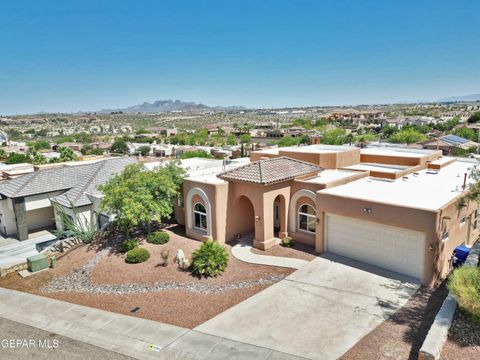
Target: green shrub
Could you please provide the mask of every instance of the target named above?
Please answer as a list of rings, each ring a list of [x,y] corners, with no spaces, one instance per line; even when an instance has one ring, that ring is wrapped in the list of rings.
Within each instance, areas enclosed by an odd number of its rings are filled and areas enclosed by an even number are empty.
[[[137,247],[127,252],[126,255],[125,261],[128,263],[140,263],[144,262],[149,259],[150,255],[149,251],[148,250],[144,248]]]
[[[191,259],[191,273],[200,277],[211,277],[216,276],[223,272],[228,264],[229,256],[226,249],[218,243],[211,240],[207,240],[201,244],[199,248],[193,252]]]
[[[170,238],[169,234],[167,232],[161,231],[157,231],[152,233],[148,236],[147,241],[148,243],[157,244],[164,244],[168,242]]]
[[[281,240],[281,241],[280,245],[287,248],[292,248],[294,245],[294,241],[291,237],[287,236]]]
[[[471,317],[473,321],[480,325],[480,268],[476,267],[469,267],[463,266],[453,271],[449,278],[448,285],[449,290],[453,293],[457,300],[460,308]]]
[[[139,243],[138,240],[134,239],[129,239],[122,241],[120,244],[120,251],[124,253],[125,253],[137,247],[138,247]]]

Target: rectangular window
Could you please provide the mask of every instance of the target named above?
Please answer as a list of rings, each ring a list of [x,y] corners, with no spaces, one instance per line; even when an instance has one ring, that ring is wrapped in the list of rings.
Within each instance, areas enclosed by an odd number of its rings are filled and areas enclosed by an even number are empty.
[[[464,225],[466,221],[466,217],[464,216],[461,218],[460,225]]]
[[[475,230],[477,230],[478,224],[478,209],[474,211],[473,228]]]

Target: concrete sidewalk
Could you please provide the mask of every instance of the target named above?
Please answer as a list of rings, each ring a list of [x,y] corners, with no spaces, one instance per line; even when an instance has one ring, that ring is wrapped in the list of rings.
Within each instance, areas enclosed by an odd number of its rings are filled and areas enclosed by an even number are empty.
[[[260,359],[264,360],[285,359],[301,359],[294,356],[262,347],[226,339],[221,336],[210,335],[197,331],[135,317],[113,313],[31,294],[0,288],[0,317],[31,326],[138,359]]]
[[[281,267],[299,269],[307,265],[309,262],[305,260],[300,259],[275,256],[262,255],[254,254],[251,250],[252,248],[249,244],[241,242],[232,247],[232,255],[240,260],[248,263],[265,265]]]

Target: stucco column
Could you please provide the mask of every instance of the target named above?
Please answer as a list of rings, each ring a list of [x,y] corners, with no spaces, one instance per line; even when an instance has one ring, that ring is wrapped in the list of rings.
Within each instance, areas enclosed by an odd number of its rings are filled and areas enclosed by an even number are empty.
[[[25,200],[22,196],[22,198],[16,198],[12,199],[13,209],[15,215],[16,221],[17,236],[19,240],[28,240],[28,226],[26,216],[26,211]]]

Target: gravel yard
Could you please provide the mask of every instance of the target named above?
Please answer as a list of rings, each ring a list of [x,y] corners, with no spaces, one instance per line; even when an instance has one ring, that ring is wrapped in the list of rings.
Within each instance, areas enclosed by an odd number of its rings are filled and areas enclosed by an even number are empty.
[[[474,359],[480,359],[480,326],[475,324],[464,314],[457,309],[449,334],[447,341],[444,346],[441,355],[441,360]]]
[[[16,274],[11,274],[0,280],[0,286],[28,292],[106,310],[192,328],[211,318],[289,275],[294,270],[290,269],[248,264],[240,261],[231,256],[231,246],[225,245],[230,254],[229,265],[224,273],[217,278],[199,279],[178,268],[173,259],[177,249],[182,249],[187,257],[201,244],[197,241],[183,237],[183,227],[173,226],[166,231],[170,233],[170,241],[164,245],[154,245],[143,241],[140,246],[148,249],[152,255],[146,262],[138,264],[126,264],[123,256],[111,242],[101,242],[96,245],[82,245],[59,258],[56,268],[33,275],[23,279]],[[164,249],[170,249],[169,262],[167,266],[162,266],[160,252]],[[136,313],[130,312],[135,307],[140,308]]]

